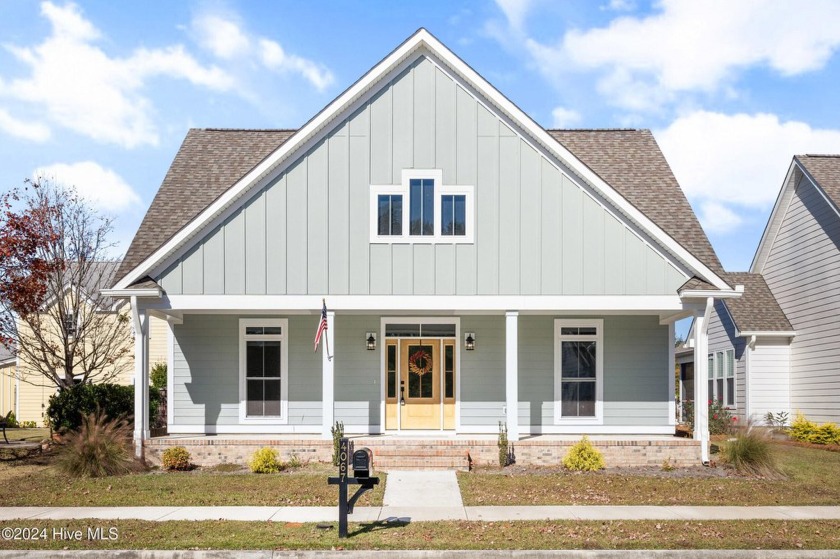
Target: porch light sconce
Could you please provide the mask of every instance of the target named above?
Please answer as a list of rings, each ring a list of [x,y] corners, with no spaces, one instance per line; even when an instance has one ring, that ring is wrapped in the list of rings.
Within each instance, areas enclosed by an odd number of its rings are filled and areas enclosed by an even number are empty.
[[[475,349],[475,333],[467,332],[465,335],[464,346],[466,350],[470,351]]]
[[[365,335],[366,339],[366,346],[367,350],[376,350],[376,337],[375,333],[371,332],[367,332]]]

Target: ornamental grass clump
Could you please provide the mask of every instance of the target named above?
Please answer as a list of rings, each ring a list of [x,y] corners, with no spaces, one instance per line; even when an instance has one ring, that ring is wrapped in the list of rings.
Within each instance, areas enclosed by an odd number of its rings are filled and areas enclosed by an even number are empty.
[[[134,459],[131,447],[131,426],[122,418],[110,419],[102,411],[98,410],[96,412],[82,416],[79,428],[69,433],[65,440],[65,444],[56,461],[56,465],[62,472],[74,477],[87,477],[91,478],[126,474],[142,469],[142,465]]]
[[[587,436],[584,435],[580,442],[573,445],[562,461],[564,467],[570,470],[581,471],[596,471],[605,468],[604,459],[602,453],[592,445]]]
[[[176,446],[165,450],[162,454],[162,466],[167,470],[186,471],[192,469],[191,456],[185,447],[181,446]]]
[[[276,450],[269,447],[263,447],[255,452],[249,464],[250,469],[254,473],[277,473],[283,470],[285,466],[279,458]]]
[[[751,428],[739,432],[722,447],[722,459],[731,465],[741,474],[769,478],[778,478],[782,477],[777,466],[772,447],[765,434]]]

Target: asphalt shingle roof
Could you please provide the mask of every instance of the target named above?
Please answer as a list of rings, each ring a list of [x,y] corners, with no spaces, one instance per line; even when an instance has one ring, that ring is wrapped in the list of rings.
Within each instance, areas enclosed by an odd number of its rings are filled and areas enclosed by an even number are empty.
[[[269,130],[191,129],[187,134],[141,224],[128,250],[115,279],[121,279],[191,221],[202,211],[295,133],[295,130]]]
[[[296,130],[240,130],[194,129],[189,131],[129,248],[115,279],[121,279],[167,241],[254,167],[291,137]],[[716,273],[723,273],[720,263],[650,130],[547,130],[550,134],[620,194],[702,262]]]
[[[620,130],[597,130],[547,130],[550,134],[627,200],[716,274],[721,274],[723,269],[714,250],[651,132],[647,130],[626,129]]]
[[[798,155],[794,158],[799,161],[817,182],[836,206],[840,208],[840,155]]]
[[[754,273],[741,272],[737,273],[727,273],[724,279],[733,286],[737,284],[744,285],[744,293],[740,298],[724,299],[725,304],[739,331],[784,332],[789,332],[794,330],[788,319],[770,290],[762,275]]]

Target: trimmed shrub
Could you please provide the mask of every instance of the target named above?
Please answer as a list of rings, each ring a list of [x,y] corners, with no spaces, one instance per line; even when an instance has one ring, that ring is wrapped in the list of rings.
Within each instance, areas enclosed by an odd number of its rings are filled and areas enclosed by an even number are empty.
[[[570,470],[583,471],[594,471],[604,469],[605,465],[602,453],[591,444],[587,436],[585,434],[580,442],[573,445],[562,461],[564,467]]]
[[[62,389],[50,397],[47,416],[53,429],[60,433],[76,430],[81,426],[83,416],[93,413],[99,410],[110,419],[124,418],[129,423],[133,421],[134,403],[134,387],[107,383],[95,384],[85,383]],[[150,418],[156,417],[161,401],[160,391],[156,388],[150,386]]]
[[[765,436],[752,429],[748,429],[745,431],[737,433],[734,439],[728,441],[722,448],[722,458],[742,474],[766,477],[780,477],[775,461],[772,446]]]
[[[123,419],[110,419],[101,411],[83,415],[79,429],[71,432],[66,439],[66,444],[57,458],[56,465],[63,472],[74,477],[101,477],[126,474],[141,469],[141,465],[133,458],[131,446],[131,426]]]
[[[37,423],[33,420],[28,420],[30,421],[23,421],[18,423],[18,427],[23,428],[35,428],[37,427]]]
[[[162,454],[162,466],[167,470],[172,470],[185,471],[192,468],[191,457],[188,451],[182,446],[177,446],[166,449]]]
[[[156,363],[152,368],[150,372],[150,378],[151,386],[158,389],[162,389],[167,387],[167,376],[168,368],[166,363]]]
[[[795,418],[787,432],[794,440],[816,444],[840,444],[840,428],[835,424],[830,422],[820,425],[808,419],[801,413],[797,413]]]
[[[277,473],[284,469],[284,464],[280,461],[276,450],[269,447],[263,447],[254,453],[249,464],[251,471],[255,473]]]

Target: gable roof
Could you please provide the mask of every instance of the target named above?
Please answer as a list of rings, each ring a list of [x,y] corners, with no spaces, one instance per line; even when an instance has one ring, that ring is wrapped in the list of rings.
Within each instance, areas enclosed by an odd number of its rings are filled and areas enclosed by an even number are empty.
[[[120,279],[137,266],[221,195],[294,134],[294,130],[191,129],[187,134],[143,220],[131,243],[115,279]]]
[[[840,155],[797,155],[794,159],[798,161],[818,184],[835,205],[836,207],[840,208]]]
[[[750,272],[761,273],[768,257],[775,238],[779,231],[790,203],[803,177],[807,178],[823,196],[829,205],[840,217],[840,155],[833,154],[821,155],[809,154],[794,156],[788,170],[767,223],[761,237],[750,267]]]
[[[770,290],[762,275],[754,273],[740,272],[736,273],[727,273],[726,278],[733,284],[740,284],[744,286],[743,295],[739,298],[722,300],[740,333],[749,332],[794,332],[793,327]]]
[[[698,220],[650,130],[548,130],[549,133],[632,204],[713,271],[719,274],[723,272],[721,264]]]
[[[420,56],[430,56],[470,87],[478,91],[495,110],[521,127],[530,138],[591,185],[610,203],[656,242],[667,248],[679,261],[719,289],[728,289],[726,282],[722,279],[716,257],[709,263],[696,255],[621,194],[528,116],[424,29],[420,29],[335,99],[300,129],[267,154],[251,159],[256,164],[237,166],[237,170],[249,169],[219,194],[212,188],[215,197],[207,204],[203,185],[197,180],[182,182],[179,171],[167,176],[164,183],[181,184],[182,189],[167,189],[168,193],[155,199],[125,260],[114,292],[126,288],[149,273],[177,251],[183,251],[193,237],[214,220],[230,213],[244,201],[255,186],[279,173],[295,160],[296,156],[326,134],[335,120],[375,94],[388,77]],[[190,202],[187,211],[165,217],[174,221],[166,228],[166,234],[154,231],[153,223],[159,222],[158,207],[177,208],[187,198],[182,191],[185,187],[204,201],[204,209],[196,210],[202,204]],[[218,161],[213,160],[213,169],[218,170]],[[689,207],[686,216],[694,217]],[[185,162],[172,167],[189,166]]]

